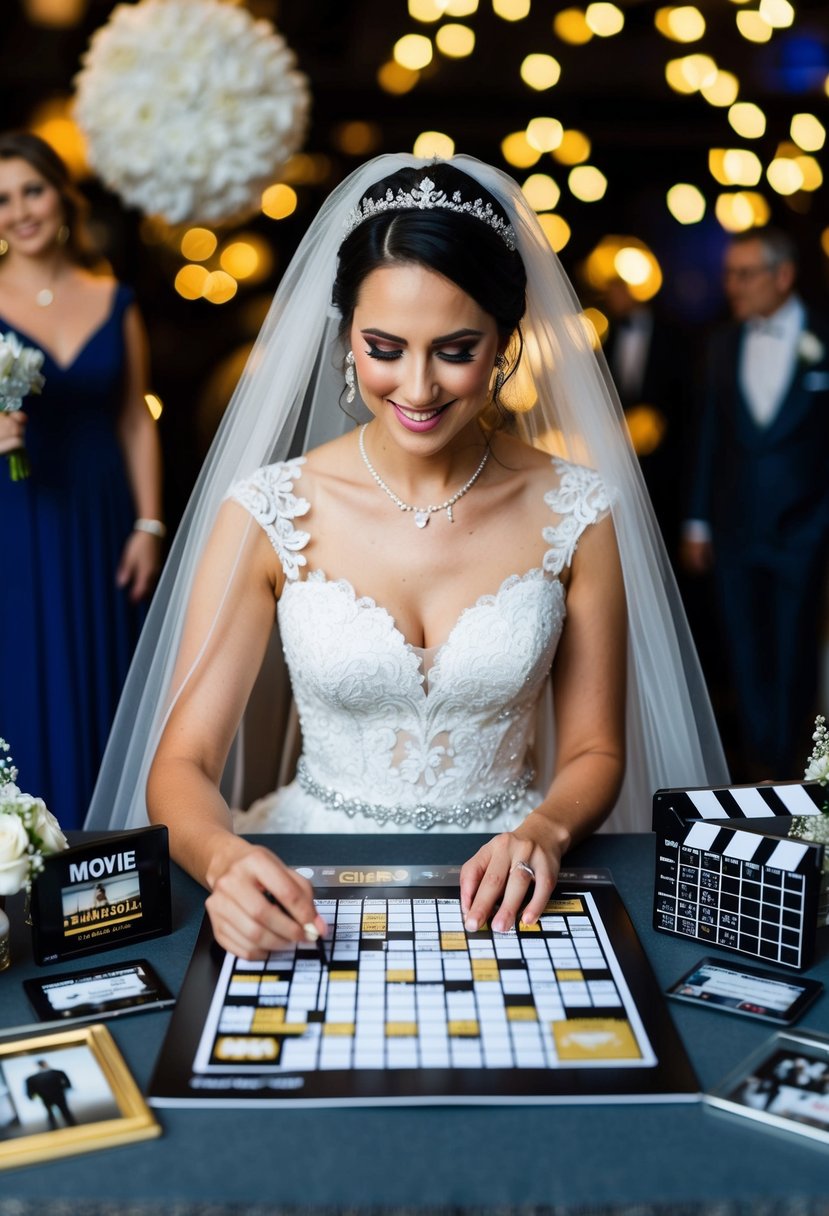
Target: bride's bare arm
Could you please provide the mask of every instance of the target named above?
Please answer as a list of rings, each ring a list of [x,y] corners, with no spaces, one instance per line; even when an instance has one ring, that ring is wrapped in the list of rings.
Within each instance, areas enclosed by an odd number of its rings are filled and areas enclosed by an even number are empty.
[[[520,910],[525,923],[536,921],[555,886],[562,856],[603,821],[613,807],[624,774],[627,625],[624,587],[612,521],[609,516],[583,533],[572,565],[567,597],[567,618],[554,664],[553,679],[556,725],[555,777],[544,799],[516,830],[498,835],[465,864],[461,874],[461,902],[469,930],[487,920],[500,898],[502,904],[492,923],[497,930],[512,927]],[[532,875],[516,863],[523,863],[535,873],[533,896],[526,902]]]
[[[261,957],[286,942],[304,939],[303,926],[314,925],[322,932],[325,924],[316,915],[311,886],[270,852],[234,835],[229,809],[220,792],[219,781],[234,736],[258,672],[273,625],[275,605],[283,577],[276,556],[263,531],[241,507],[231,501],[222,507],[196,575],[172,687],[174,701],[148,778],[147,801],[151,821],[168,825],[172,857],[211,891],[207,905],[216,938],[222,946],[245,958]],[[280,902],[285,912],[269,901],[267,893]]]

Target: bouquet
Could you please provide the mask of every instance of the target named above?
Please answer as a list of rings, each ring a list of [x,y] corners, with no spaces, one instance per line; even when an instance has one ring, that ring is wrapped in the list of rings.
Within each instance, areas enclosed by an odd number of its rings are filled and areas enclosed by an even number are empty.
[[[15,412],[22,408],[23,399],[30,394],[39,394],[46,380],[40,370],[44,360],[43,352],[35,348],[24,346],[14,333],[0,334],[0,412]],[[30,474],[30,466],[24,446],[8,455],[11,480],[16,481],[25,479]]]
[[[29,893],[32,881],[43,868],[43,857],[66,848],[68,843],[57,820],[48,810],[42,800],[21,791],[15,783],[18,773],[10,758],[5,755],[9,750],[9,744],[0,737],[0,895],[11,895],[25,888]]]
[[[829,784],[829,732],[824,715],[818,715],[815,722],[815,729],[813,735],[814,746],[809,758],[804,775],[805,780],[816,781],[825,789]],[[814,842],[822,842],[829,845],[829,792],[824,798],[821,813],[816,815],[798,816],[793,819],[789,835],[798,838]],[[829,869],[829,848],[827,854],[823,869]]]

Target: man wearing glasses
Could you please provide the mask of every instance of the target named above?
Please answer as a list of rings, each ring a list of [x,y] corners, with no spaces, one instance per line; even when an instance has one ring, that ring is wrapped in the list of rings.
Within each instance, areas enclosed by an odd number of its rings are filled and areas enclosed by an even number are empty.
[[[741,754],[734,759],[732,778],[749,782],[800,778],[809,751],[820,665],[820,641],[829,540],[829,322],[808,310],[795,291],[798,256],[788,235],[770,228],[740,234],[731,240],[724,256],[723,286],[734,320],[710,340],[689,518],[684,529],[682,560],[692,574],[713,570],[722,640],[729,666],[742,744]]]

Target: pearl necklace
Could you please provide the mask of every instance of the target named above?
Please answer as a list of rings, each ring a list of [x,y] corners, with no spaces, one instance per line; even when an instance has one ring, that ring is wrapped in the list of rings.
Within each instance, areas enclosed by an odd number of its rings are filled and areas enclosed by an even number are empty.
[[[367,423],[360,428],[359,437],[359,447],[362,458],[372,478],[402,512],[413,512],[415,525],[422,530],[427,526],[433,513],[445,510],[450,523],[454,523],[453,510],[454,504],[471,489],[484,469],[491,451],[488,446],[477,468],[468,481],[453,495],[441,504],[416,507],[406,503],[395,494],[375,470],[366,453],[364,443],[364,435]]]

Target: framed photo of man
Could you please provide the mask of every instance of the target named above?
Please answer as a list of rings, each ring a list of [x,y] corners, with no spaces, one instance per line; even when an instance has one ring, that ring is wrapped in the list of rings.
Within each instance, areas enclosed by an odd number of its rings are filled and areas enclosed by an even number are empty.
[[[148,1108],[115,1043],[106,1027],[99,1024],[0,1042],[0,1170],[160,1135],[162,1129]]]

